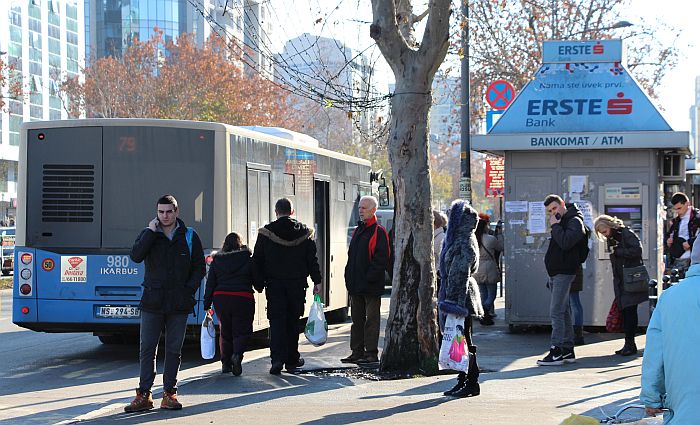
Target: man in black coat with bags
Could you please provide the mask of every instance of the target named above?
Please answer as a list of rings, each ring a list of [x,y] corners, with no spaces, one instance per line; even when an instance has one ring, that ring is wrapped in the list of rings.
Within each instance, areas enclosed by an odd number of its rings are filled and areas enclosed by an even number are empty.
[[[360,221],[352,236],[348,253],[348,260],[345,270],[345,283],[351,298],[351,316],[352,320],[350,344],[352,353],[347,357],[340,360],[344,363],[371,363],[378,362],[378,346],[380,319],[381,296],[384,291],[385,272],[389,263],[390,251],[389,238],[385,228],[378,224],[376,216],[377,205],[377,199],[372,196],[365,196],[360,199],[358,209]]]
[[[313,237],[313,230],[296,220],[290,217],[294,212],[292,202],[286,198],[280,198],[275,205],[276,220],[259,230],[253,256],[254,265],[257,269],[256,276],[261,276],[264,282],[256,283],[256,287],[265,286],[267,301],[267,316],[270,322],[270,337],[271,365],[270,374],[277,375],[281,373],[283,367],[290,371],[303,366],[305,362],[298,352],[299,320],[303,314],[307,287],[307,277],[311,277],[314,284],[314,295],[320,291],[322,279],[316,253],[317,249]]]
[[[139,235],[131,249],[131,259],[137,263],[145,261],[144,287],[140,305],[141,312],[140,333],[140,380],[135,399],[125,408],[126,413],[153,409],[151,390],[156,374],[155,364],[156,352],[162,329],[165,329],[165,362],[163,376],[164,393],[160,408],[176,410],[183,408],[176,396],[177,375],[181,361],[181,351],[185,335],[188,314],[192,313],[196,301],[194,295],[199,288],[206,271],[202,245],[197,233],[178,218],[179,211],[177,201],[172,195],[165,195],[157,200],[157,215]]]

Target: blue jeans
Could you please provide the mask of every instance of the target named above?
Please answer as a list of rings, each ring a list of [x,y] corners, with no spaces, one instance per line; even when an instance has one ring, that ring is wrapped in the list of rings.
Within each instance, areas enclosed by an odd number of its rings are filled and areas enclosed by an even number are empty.
[[[489,315],[494,315],[494,304],[497,293],[497,284],[478,284],[479,290],[480,292],[482,305],[485,313]]]
[[[576,328],[583,325],[583,309],[582,304],[580,300],[580,291],[569,292],[569,299],[573,317],[573,324]]]
[[[549,287],[551,292],[550,307],[550,315],[552,328],[551,341],[551,345],[560,348],[574,348],[573,335],[573,330],[569,297],[569,293],[571,285],[576,275],[568,275],[558,274],[549,278]]]
[[[162,328],[165,328],[165,361],[163,375],[163,383],[165,391],[176,392],[177,376],[181,362],[181,352],[184,340],[188,314],[164,314],[141,311],[140,342],[140,375],[139,390],[143,392],[151,390],[156,374],[156,356]]]

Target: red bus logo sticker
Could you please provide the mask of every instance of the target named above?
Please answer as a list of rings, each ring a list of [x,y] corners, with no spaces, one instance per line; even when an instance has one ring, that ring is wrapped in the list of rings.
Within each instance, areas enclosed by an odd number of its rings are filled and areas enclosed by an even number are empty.
[[[61,282],[84,283],[87,281],[87,256],[61,256]]]
[[[23,253],[21,256],[21,262],[26,265],[28,265],[32,260],[32,254],[28,253]]]
[[[49,258],[42,260],[42,267],[44,271],[49,272],[53,270],[55,265],[55,264],[53,260]]]

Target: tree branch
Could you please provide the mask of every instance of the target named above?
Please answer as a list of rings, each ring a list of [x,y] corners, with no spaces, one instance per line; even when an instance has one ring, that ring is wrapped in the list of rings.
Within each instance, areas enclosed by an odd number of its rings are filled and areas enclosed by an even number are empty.
[[[451,12],[450,8],[451,4],[451,0],[431,0],[428,11],[429,15],[424,34],[418,54],[426,59],[421,63],[428,67],[427,72],[431,81],[432,77],[442,63],[446,55],[449,45],[449,20]]]
[[[396,8],[394,0],[372,0],[373,22],[370,27],[370,37],[375,40],[381,52],[396,75],[400,74],[400,68],[402,67],[401,58],[410,50],[403,37],[401,36],[396,18]]]

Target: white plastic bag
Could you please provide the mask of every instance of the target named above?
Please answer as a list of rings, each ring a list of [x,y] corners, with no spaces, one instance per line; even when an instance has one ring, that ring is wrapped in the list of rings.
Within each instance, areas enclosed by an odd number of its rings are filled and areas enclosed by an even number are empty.
[[[309,313],[307,322],[304,333],[308,341],[315,346],[320,346],[326,343],[327,339],[327,322],[326,322],[322,303],[319,295],[314,295],[314,301],[311,306]]]
[[[464,334],[464,318],[450,313],[445,320],[439,358],[439,370],[447,369],[467,372],[469,365],[469,353]]]
[[[203,359],[211,359],[215,357],[216,351],[216,333],[212,317],[207,315],[204,320],[202,324],[200,338],[200,342],[201,354]]]

